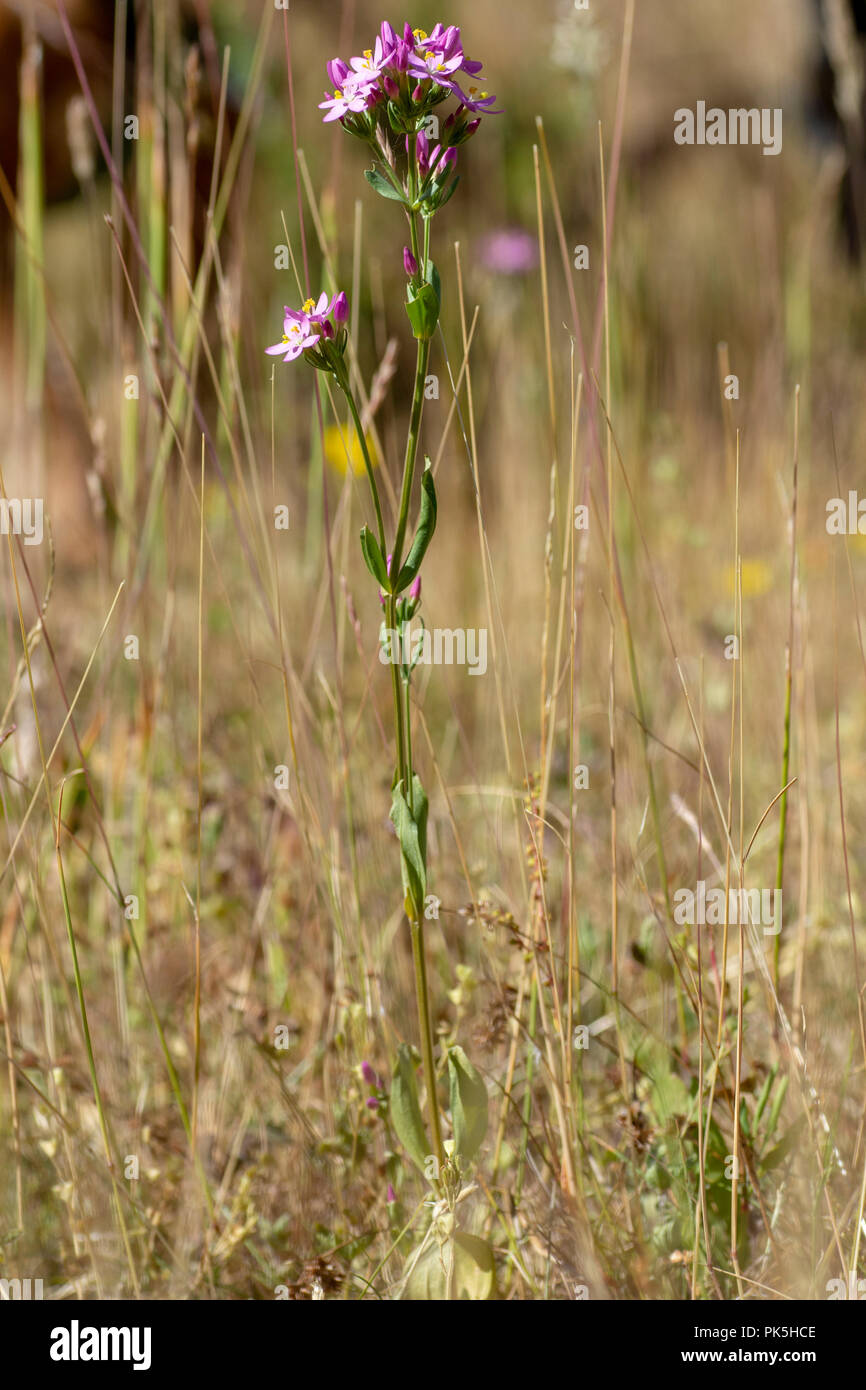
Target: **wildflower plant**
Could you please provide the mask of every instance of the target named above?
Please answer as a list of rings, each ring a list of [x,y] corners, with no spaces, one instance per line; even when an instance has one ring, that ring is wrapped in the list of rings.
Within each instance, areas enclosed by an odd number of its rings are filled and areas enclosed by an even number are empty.
[[[397,515],[389,544],[374,467],[346,364],[348,306],[345,293],[308,300],[299,311],[286,308],[282,339],[265,351],[288,362],[303,360],[332,376],[348,402],[369,483],[376,529],[361,528],[360,543],[365,565],[376,582],[383,611],[382,640],[395,633],[404,652],[404,632],[421,605],[421,567],[437,524],[437,501],[430,459],[426,458],[420,481],[420,505],[411,541],[407,540],[431,341],[439,321],[442,297],[440,276],[430,254],[432,221],[458,188],[458,149],[478,131],[483,114],[497,114],[494,97],[477,85],[482,64],[465,56],[459,26],[437,24],[430,34],[406,24],[400,33],[384,21],[372,47],[348,62],[336,57],[327,66],[331,89],[321,104],[325,123],[337,123],[366,146],[373,162],[364,175],[376,194],[400,206],[409,231],[401,259],[406,278],[406,312],[416,344],[416,366]],[[412,939],[420,1038],[431,1138],[422,1119],[412,1048],[401,1043],[394,1068],[389,1103],[394,1128],[403,1147],[433,1186],[431,1223],[410,1268],[406,1284],[416,1297],[490,1297],[493,1285],[492,1253],[486,1243],[458,1231],[454,1211],[461,1196],[461,1177],[483,1143],[488,1118],[485,1082],[458,1045],[447,1048],[452,1139],[445,1141],[439,1105],[423,930],[427,883],[427,796],[413,762],[410,691],[414,662],[390,660],[396,752],[390,815],[399,840],[404,908]],[[453,101],[457,104],[446,114],[439,109]],[[435,1293],[441,1273],[445,1289]]]

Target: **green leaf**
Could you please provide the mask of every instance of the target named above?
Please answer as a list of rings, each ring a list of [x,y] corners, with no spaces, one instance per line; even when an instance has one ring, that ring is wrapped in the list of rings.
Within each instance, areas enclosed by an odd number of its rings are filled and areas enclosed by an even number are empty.
[[[410,297],[406,305],[406,310],[416,339],[425,340],[432,338],[439,316],[439,299],[433,284],[425,283],[416,291],[410,290]]]
[[[409,206],[403,194],[382,174],[376,169],[364,171],[365,177],[372,188],[384,198],[400,202],[405,206]]]
[[[805,1116],[800,1116],[791,1126],[779,1142],[761,1157],[759,1171],[763,1174],[771,1171],[786,1159],[799,1142],[805,1125]]]
[[[427,825],[429,802],[417,772],[412,777],[412,785],[414,816],[418,834],[418,838],[421,855],[425,868],[425,887],[426,882]]]
[[[470,1162],[476,1155],[485,1137],[488,1112],[488,1097],[485,1083],[479,1072],[469,1061],[461,1047],[455,1046],[448,1051],[448,1064],[452,1123],[456,1151],[465,1162]]]
[[[454,1236],[440,1247],[438,1242],[432,1242],[414,1265],[405,1286],[403,1299],[417,1301],[446,1301],[448,1297],[448,1275],[453,1263],[452,1291],[455,1301],[490,1301],[496,1299],[495,1264],[491,1246],[481,1238],[459,1230]]]
[[[687,1114],[690,1108],[690,1098],[686,1087],[680,1077],[667,1066],[662,1063],[652,1077],[652,1098],[653,1108],[660,1123],[665,1124],[679,1116]]]
[[[360,540],[362,551],[366,565],[371,574],[379,583],[383,590],[390,592],[391,586],[387,571],[386,563],[378,543],[372,534],[365,525],[360,531]]]
[[[407,558],[400,571],[394,592],[399,593],[413,582],[420,568],[436,526],[438,509],[430,457],[425,457],[425,466],[421,481],[422,492],[418,527]]]
[[[452,197],[460,180],[460,175],[457,175],[442,195],[437,197],[436,202],[436,212],[442,209]]]
[[[402,1043],[398,1046],[397,1059],[393,1074],[389,1108],[395,1131],[403,1147],[422,1172],[431,1150],[422,1118],[418,1096],[414,1064],[411,1051],[407,1044]]]
[[[432,259],[428,259],[426,263],[425,272],[425,279],[433,288],[436,294],[437,302],[441,309],[441,279],[437,268]]]
[[[426,844],[427,800],[416,774],[412,784],[415,813],[414,817],[404,794],[402,780],[393,788],[390,818],[394,824],[401,849],[401,868],[404,890],[416,912],[420,912],[426,893]]]

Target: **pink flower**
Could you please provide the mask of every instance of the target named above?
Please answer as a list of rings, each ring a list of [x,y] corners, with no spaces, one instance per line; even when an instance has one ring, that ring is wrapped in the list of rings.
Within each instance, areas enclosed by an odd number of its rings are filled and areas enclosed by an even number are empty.
[[[294,361],[305,351],[315,347],[322,338],[333,339],[336,330],[330,321],[332,313],[338,325],[343,324],[348,316],[348,304],[345,293],[341,291],[329,302],[327,295],[324,291],[316,302],[309,298],[299,311],[285,307],[283,336],[281,342],[265,349],[267,355],[282,356],[284,362]]]
[[[461,73],[474,78],[481,72],[482,63],[465,57],[459,26],[438,23],[430,34],[405,24],[401,35],[385,20],[371,50],[367,48],[360,57],[352,57],[348,64],[336,57],[326,65],[333,91],[319,107],[327,112],[325,121],[343,120],[349,113],[360,114],[374,106],[385,97],[398,101],[403,76],[408,77],[408,88],[416,105],[425,105],[434,87],[454,93],[470,111],[493,113],[495,98],[473,85],[466,94],[456,80]]]
[[[319,104],[319,108],[327,111],[324,122],[341,120],[349,113],[363,113],[378,97],[379,93],[374,80],[372,84],[359,81],[358,74],[351,72],[340,59],[334,59],[328,65],[329,76],[344,69],[346,74],[341,84],[335,82],[333,98],[326,95],[326,100]]]
[[[493,114],[502,114],[491,110],[495,101],[494,97],[474,86],[470,87],[468,96],[463,92],[456,79],[456,75],[462,72],[475,77],[483,68],[480,62],[468,59],[463,50],[459,27],[454,25],[446,27],[438,23],[428,36],[423,30],[414,30],[416,45],[415,52],[409,66],[410,73],[417,78],[432,80],[437,85],[459,96],[468,109],[475,111],[489,111]]]
[[[381,1084],[377,1074],[371,1064],[366,1060],[361,1063],[362,1076],[367,1084],[380,1089]]]
[[[312,323],[306,312],[302,311],[298,312],[285,307],[285,312],[283,335],[281,342],[265,349],[267,355],[282,356],[284,363],[296,360],[305,349],[313,347],[318,343],[321,335],[313,332]],[[307,302],[312,306],[312,300]]]
[[[536,238],[522,228],[504,228],[488,235],[483,241],[481,247],[481,259],[486,268],[500,274],[513,275],[525,274],[533,270],[538,262],[538,246]]]

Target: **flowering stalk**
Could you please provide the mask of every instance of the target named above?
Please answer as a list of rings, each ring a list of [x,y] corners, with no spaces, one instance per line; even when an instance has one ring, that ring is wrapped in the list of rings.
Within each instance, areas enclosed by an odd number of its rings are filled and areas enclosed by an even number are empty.
[[[384,642],[399,641],[401,657],[390,651],[396,755],[391,814],[400,845],[405,911],[411,932],[422,1057],[438,1189],[447,1192],[462,1159],[472,1158],[480,1139],[469,1144],[453,1113],[456,1169],[443,1145],[423,930],[427,881],[426,858],[427,797],[413,766],[410,687],[414,660],[405,657],[404,635],[421,602],[420,567],[436,526],[437,502],[429,459],[422,474],[420,511],[413,538],[404,557],[418,452],[431,340],[439,320],[442,294],[438,272],[430,257],[431,221],[456,190],[458,147],[476,133],[480,114],[493,112],[495,98],[468,81],[479,73],[481,64],[465,56],[458,26],[437,24],[430,34],[405,24],[401,34],[385,21],[372,48],[347,63],[336,57],[327,66],[333,91],[320,105],[326,123],[336,122],[367,145],[374,163],[364,174],[377,194],[404,207],[411,243],[403,249],[403,266],[407,279],[406,311],[417,345],[415,378],[393,544],[389,552],[374,469],[345,361],[348,309],[345,293],[307,301],[299,312],[286,308],[282,341],[265,351],[286,361],[304,360],[332,375],[347,400],[366,469],[376,516],[376,536],[363,526],[360,537],[364,563],[378,583],[385,616]],[[426,1173],[429,1145],[415,1094],[412,1062],[401,1047],[392,1092],[393,1119],[402,1144]],[[459,1049],[451,1049],[448,1060],[450,1081],[467,1094],[480,1085],[486,1117],[486,1095],[483,1085]],[[441,121],[434,111],[451,97],[457,97],[457,108]]]

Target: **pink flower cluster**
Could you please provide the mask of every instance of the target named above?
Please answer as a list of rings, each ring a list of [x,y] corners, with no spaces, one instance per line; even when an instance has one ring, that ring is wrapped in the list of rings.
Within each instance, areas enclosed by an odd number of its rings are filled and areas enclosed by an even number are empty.
[[[319,107],[326,111],[325,121],[343,120],[349,114],[360,114],[387,100],[395,101],[406,97],[419,104],[454,94],[468,111],[485,113],[492,110],[496,98],[472,83],[467,89],[466,77],[476,78],[483,64],[467,58],[463,50],[459,26],[438,23],[430,34],[405,24],[401,36],[387,21],[382,24],[373,48],[346,63],[338,57],[327,64],[333,91]]]

